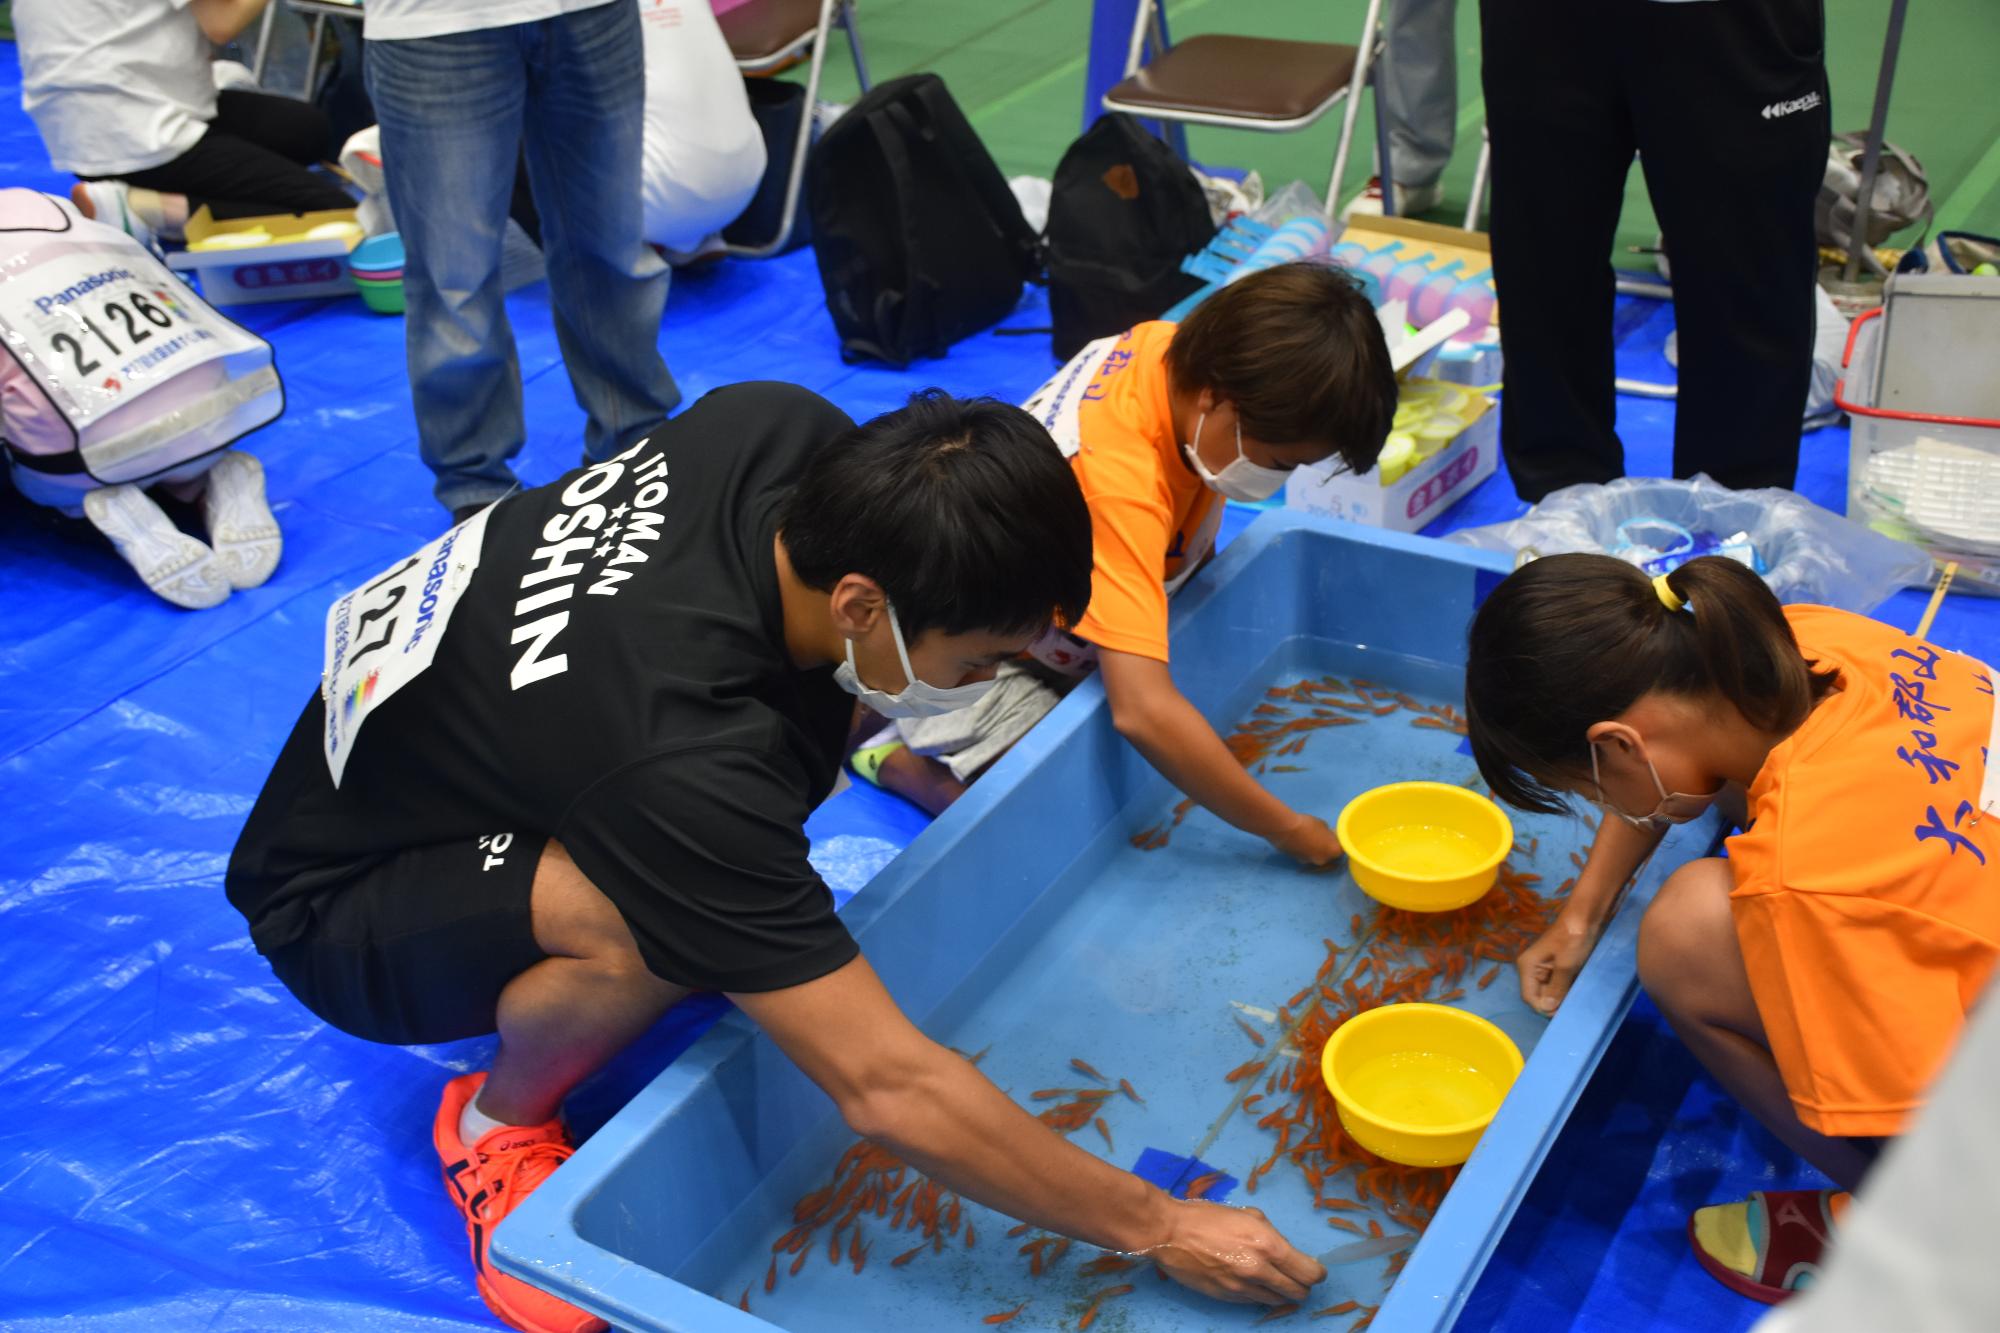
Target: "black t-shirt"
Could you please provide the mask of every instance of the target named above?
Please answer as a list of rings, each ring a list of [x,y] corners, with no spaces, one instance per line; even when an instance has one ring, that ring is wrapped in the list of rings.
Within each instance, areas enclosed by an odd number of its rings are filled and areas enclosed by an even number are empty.
[[[858,952],[810,862],[802,823],[834,783],[853,702],[825,668],[799,672],[786,656],[773,543],[780,499],[814,452],[853,423],[833,405],[798,387],[761,382],[716,390],[623,456],[502,501],[490,514],[478,565],[451,616],[431,667],[378,706],[355,739],[336,789],[321,748],[325,711],[317,693],[278,758],[230,862],[229,893],[266,953],[311,929],[313,899],[396,851],[510,830],[555,838],[626,919],[651,970],[687,987],[758,992],[803,983],[840,967]]]

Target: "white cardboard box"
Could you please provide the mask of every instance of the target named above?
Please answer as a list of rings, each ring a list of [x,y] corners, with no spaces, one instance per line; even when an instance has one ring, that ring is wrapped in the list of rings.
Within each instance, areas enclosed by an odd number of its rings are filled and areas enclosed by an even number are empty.
[[[1498,407],[1486,411],[1439,452],[1421,462],[1390,485],[1382,486],[1378,469],[1364,474],[1334,475],[1335,462],[1298,468],[1285,486],[1286,506],[1403,532],[1417,532],[1496,471],[1499,459]],[[1501,376],[1501,355],[1498,347],[1449,345],[1428,365],[1429,378],[1473,386],[1496,384]]]
[[[199,275],[202,297],[217,306],[319,297],[355,295],[347,258],[360,237],[358,231],[350,237],[313,239],[306,233],[326,223],[355,223],[354,209],[215,221],[205,205],[187,224],[186,234],[191,243],[223,233],[261,232],[273,238],[268,243],[237,249],[183,251],[170,254],[167,262],[176,272]]]

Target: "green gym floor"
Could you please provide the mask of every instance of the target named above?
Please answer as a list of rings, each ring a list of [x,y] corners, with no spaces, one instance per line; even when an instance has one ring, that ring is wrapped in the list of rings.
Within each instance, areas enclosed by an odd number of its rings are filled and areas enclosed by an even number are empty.
[[[860,0],[857,17],[872,75],[879,80],[928,69],[942,76],[1005,173],[1050,176],[1064,149],[1079,133],[1092,3],[1077,0]],[[2000,49],[2000,4],[1993,0],[1925,0],[1910,6],[1888,121],[1888,137],[1917,157],[1928,171],[1938,229],[2000,227],[2000,99],[1991,95]],[[1366,0],[1168,0],[1169,24],[1175,37],[1214,31],[1352,42],[1366,13]],[[1198,128],[1190,133],[1190,151],[1198,161],[1260,170],[1268,189],[1300,178],[1323,191],[1338,133],[1337,112],[1305,131],[1280,135]],[[1884,0],[1830,0],[1827,6],[1828,52],[1835,130],[1863,130],[1872,106],[1888,10]],[[1456,151],[1444,178],[1445,202],[1427,217],[1454,224],[1462,220],[1478,152],[1483,107],[1478,78],[1480,44],[1477,0],[1462,0],[1457,13],[1461,91]],[[1632,171],[1617,245],[1619,263],[1636,264],[1623,247],[1651,244],[1657,230],[1639,171]],[[1373,139],[1372,110],[1365,101],[1346,187],[1350,194],[1366,182]],[[828,52],[825,98],[850,101],[857,89],[842,45]]]

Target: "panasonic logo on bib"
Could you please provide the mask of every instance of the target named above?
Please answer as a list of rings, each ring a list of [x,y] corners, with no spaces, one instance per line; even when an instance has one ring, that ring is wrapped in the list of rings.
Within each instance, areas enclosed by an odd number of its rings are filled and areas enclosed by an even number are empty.
[[[1764,119],[1768,120],[1819,107],[1822,103],[1821,95],[1815,91],[1795,99],[1771,104],[1763,108],[1761,114]]]
[[[132,271],[121,267],[107,270],[86,276],[59,291],[36,298],[34,304],[40,314],[47,315],[56,307],[69,305],[95,289],[120,280],[136,280]]]

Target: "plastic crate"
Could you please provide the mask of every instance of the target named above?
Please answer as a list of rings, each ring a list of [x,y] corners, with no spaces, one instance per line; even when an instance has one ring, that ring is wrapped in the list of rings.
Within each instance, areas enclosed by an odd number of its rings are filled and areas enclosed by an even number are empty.
[[[1852,417],[1847,513],[1879,530],[1924,547],[1936,562],[1957,561],[1962,588],[2000,595],[2000,419],[1882,407],[1883,310],[1875,309],[1853,321],[1834,401]]]

